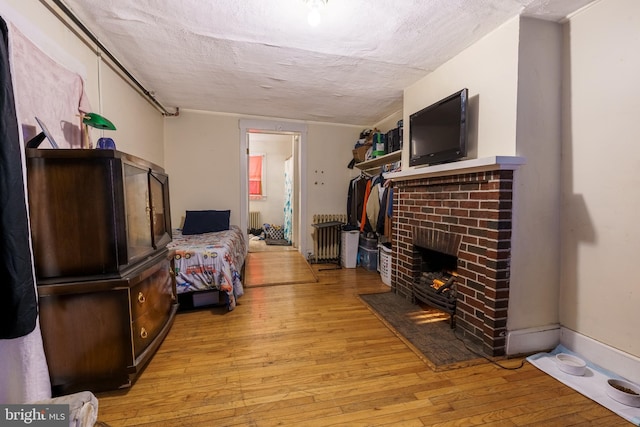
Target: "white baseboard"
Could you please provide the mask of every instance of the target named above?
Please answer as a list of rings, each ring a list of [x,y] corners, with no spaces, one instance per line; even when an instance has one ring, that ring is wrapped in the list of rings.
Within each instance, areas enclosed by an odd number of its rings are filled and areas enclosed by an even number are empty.
[[[560,343],[565,347],[581,356],[585,359],[592,363],[617,374],[637,384],[640,384],[640,358],[612,347],[588,337],[566,328],[562,326],[560,334]]]
[[[560,325],[555,324],[546,326],[510,331],[508,332],[506,338],[506,355],[511,356],[529,354],[554,349],[560,342]]]

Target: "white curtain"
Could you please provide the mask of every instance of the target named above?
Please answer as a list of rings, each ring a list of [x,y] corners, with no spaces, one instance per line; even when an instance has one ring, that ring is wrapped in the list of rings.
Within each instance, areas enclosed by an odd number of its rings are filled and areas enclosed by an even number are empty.
[[[39,323],[37,323],[35,330],[26,336],[10,340],[0,340],[0,357],[2,361],[0,368],[0,404],[13,404],[33,402],[51,397],[51,388],[48,369],[44,353]]]

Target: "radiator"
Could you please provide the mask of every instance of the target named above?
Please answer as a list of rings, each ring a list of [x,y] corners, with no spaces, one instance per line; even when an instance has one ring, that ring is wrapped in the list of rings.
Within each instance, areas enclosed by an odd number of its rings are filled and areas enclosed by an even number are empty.
[[[249,228],[252,229],[262,229],[261,216],[259,211],[254,211],[256,212],[249,212]]]
[[[341,241],[341,234],[336,227],[328,227],[324,228],[314,227],[314,250],[315,262],[335,261],[339,259],[339,249]],[[347,219],[346,214],[315,214],[313,217],[313,224],[317,224],[335,221],[346,223]]]

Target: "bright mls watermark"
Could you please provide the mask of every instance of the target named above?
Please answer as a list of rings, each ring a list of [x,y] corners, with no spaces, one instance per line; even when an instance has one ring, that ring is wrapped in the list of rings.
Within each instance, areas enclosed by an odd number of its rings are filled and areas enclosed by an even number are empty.
[[[67,427],[69,424],[69,404],[53,404],[49,405],[37,404],[31,405],[25,404],[23,405],[15,404],[13,405],[0,405],[0,426],[27,426],[50,427]]]

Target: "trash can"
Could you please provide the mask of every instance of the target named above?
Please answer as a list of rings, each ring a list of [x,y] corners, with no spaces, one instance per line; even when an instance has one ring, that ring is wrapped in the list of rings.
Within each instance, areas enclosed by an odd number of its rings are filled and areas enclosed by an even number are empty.
[[[341,231],[341,258],[340,262],[342,267],[347,268],[355,268],[357,264],[358,245],[359,239],[359,230],[353,230],[351,231]]]

